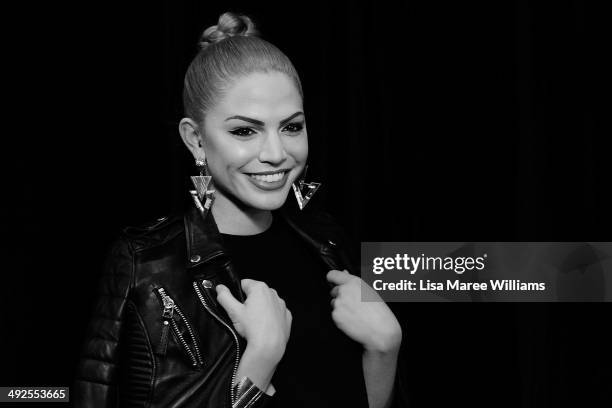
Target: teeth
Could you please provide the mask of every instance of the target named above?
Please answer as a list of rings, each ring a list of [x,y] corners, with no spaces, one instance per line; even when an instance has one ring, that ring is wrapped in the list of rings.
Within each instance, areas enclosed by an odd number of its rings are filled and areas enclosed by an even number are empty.
[[[270,183],[280,181],[283,177],[285,172],[280,172],[278,173],[271,174],[265,175],[256,175],[252,174],[249,176],[259,181],[267,182]]]

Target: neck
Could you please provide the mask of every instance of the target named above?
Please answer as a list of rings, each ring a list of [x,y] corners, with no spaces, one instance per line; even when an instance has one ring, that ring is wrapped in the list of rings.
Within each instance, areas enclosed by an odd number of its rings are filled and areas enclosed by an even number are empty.
[[[211,208],[212,213],[219,230],[222,233],[234,235],[252,235],[260,233],[268,229],[272,222],[272,212],[268,210],[260,210],[252,208],[241,208],[221,194],[218,194]]]

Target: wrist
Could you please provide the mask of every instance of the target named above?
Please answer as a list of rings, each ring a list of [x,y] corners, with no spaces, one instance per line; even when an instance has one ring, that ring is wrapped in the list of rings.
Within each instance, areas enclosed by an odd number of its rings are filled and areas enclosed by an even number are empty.
[[[277,362],[259,352],[248,344],[242,356],[236,375],[232,384],[234,387],[243,377],[248,377],[250,381],[260,389],[263,390],[267,390],[277,366]]]
[[[368,361],[376,361],[380,364],[391,364],[396,362],[398,358],[399,354],[399,349],[395,350],[384,350],[367,348],[362,351],[362,358]]]
[[[258,360],[262,362],[263,364],[276,366],[281,359],[284,354],[285,349],[284,345],[275,344],[267,342],[248,342],[245,352],[245,355],[249,354],[253,358]]]
[[[398,330],[394,330],[393,332],[382,334],[374,337],[371,341],[364,345],[364,348],[366,352],[381,354],[385,355],[388,354],[392,355],[398,353],[401,345],[402,335],[401,329],[399,327]]]

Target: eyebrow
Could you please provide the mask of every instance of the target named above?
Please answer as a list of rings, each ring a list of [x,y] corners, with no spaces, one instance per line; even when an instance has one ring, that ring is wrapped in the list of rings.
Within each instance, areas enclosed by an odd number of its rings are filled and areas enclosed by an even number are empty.
[[[229,117],[224,120],[228,121],[232,119],[237,119],[245,121],[253,124],[259,126],[263,126],[266,124],[265,123],[259,120],[239,115]],[[303,115],[303,111],[299,111],[280,121],[281,126],[285,124],[294,118],[299,115]]]

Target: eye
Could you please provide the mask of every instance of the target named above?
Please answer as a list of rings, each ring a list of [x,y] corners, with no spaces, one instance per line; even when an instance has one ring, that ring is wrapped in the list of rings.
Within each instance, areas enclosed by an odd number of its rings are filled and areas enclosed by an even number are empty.
[[[247,137],[252,135],[256,133],[253,129],[246,127],[241,127],[229,131],[231,134],[242,137]]]
[[[287,125],[283,128],[283,131],[285,131],[289,133],[298,133],[302,131],[304,126],[304,122],[295,122]]]

